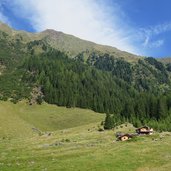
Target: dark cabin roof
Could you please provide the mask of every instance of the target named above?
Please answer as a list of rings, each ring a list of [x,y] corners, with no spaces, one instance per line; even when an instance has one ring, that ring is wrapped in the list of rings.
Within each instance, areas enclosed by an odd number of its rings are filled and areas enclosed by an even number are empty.
[[[130,138],[134,137],[130,134],[126,133],[127,134],[123,134],[117,137],[119,138],[119,139],[125,136],[129,137]]]
[[[137,130],[144,128],[149,129],[151,128],[147,126],[143,126],[136,129]]]
[[[153,129],[147,126],[142,126],[144,127],[137,128],[136,131],[138,134],[149,134],[153,132]],[[145,130],[142,130],[143,129]]]

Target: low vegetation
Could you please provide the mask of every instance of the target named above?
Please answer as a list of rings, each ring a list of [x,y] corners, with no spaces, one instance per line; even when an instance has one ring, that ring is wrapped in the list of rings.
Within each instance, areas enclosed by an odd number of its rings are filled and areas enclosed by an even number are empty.
[[[130,124],[124,124],[119,126],[112,130],[104,131],[98,131],[99,126],[104,117],[91,111],[75,109],[68,109],[45,104],[42,106],[38,105],[32,106],[27,106],[22,103],[14,105],[8,102],[1,102],[0,108],[4,113],[0,113],[1,119],[4,114],[10,120],[16,118],[13,122],[14,128],[13,126],[14,131],[9,130],[9,126],[12,128],[10,123],[6,122],[6,126],[1,124],[0,149],[0,170],[7,171],[29,171],[33,170],[50,171],[56,170],[65,171],[80,171],[78,170],[107,171],[111,170],[120,171],[126,170],[129,171],[163,171],[170,170],[171,166],[170,162],[171,158],[171,150],[170,146],[171,140],[171,134],[166,132],[160,133],[156,133],[151,136],[141,136],[124,142],[116,141],[115,134],[117,132],[134,132],[135,128]],[[79,121],[83,123],[80,125],[75,125],[75,121],[70,121],[70,128],[65,128],[67,124],[61,124],[61,127],[52,128],[51,125],[55,125],[53,119],[45,125],[41,123],[43,119],[49,118],[52,114],[57,113],[57,114],[62,113],[63,120],[69,111],[74,117],[77,112],[87,115],[82,118],[80,116]],[[40,116],[42,112],[42,118],[35,116],[35,121],[31,120],[25,116],[30,115],[35,115],[36,113]],[[38,134],[32,130],[33,125],[35,128],[35,122],[37,123],[37,127],[43,134]],[[2,128],[9,133],[13,133],[13,136],[2,136]],[[90,113],[96,115],[95,119],[90,118],[89,119]],[[56,116],[56,120],[60,125],[61,118]],[[19,137],[19,132],[23,134]],[[84,121],[87,116],[87,120],[85,123]]]
[[[0,101],[0,122],[1,124],[0,129],[0,133],[1,137],[5,137],[9,138],[13,137],[32,136],[33,133],[38,133],[33,131],[33,128],[37,128],[36,129],[41,131],[42,132],[46,132],[59,130],[69,128],[75,127],[88,124],[96,122],[100,122],[105,119],[104,118],[104,114],[95,113],[95,112],[88,110],[81,109],[75,108],[58,107],[54,105],[49,105],[45,103],[41,105],[34,105],[30,106],[24,101],[17,104],[14,104],[10,102],[6,102]]]

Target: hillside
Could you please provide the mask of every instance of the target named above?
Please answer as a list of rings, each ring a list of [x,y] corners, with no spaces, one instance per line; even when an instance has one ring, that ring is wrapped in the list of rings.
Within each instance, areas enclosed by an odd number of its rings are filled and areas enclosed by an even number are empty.
[[[167,64],[171,63],[171,58],[169,57],[167,58],[159,58],[159,62],[160,61],[164,63]]]
[[[121,51],[116,48],[109,46],[101,45],[88,41],[83,40],[71,35],[65,34],[61,32],[58,32],[54,30],[46,30],[40,33],[40,34],[48,43],[50,45],[54,48],[61,51],[67,52],[68,55],[74,57],[83,52],[87,56],[93,52],[99,53],[100,54],[104,54],[106,53],[118,58],[123,58],[129,61],[137,61],[139,57],[139,56],[134,55],[127,52]]]
[[[114,129],[100,132],[98,131],[100,123],[104,120],[104,115],[88,110],[74,108],[76,109],[68,109],[64,107],[59,107],[47,104],[29,106],[24,101],[17,104],[13,104],[9,102],[4,102],[0,101],[0,120],[1,124],[0,131],[0,170],[6,171],[10,170],[15,171],[46,170],[50,170],[48,171],[59,170],[76,171],[80,170],[105,171],[112,170],[121,171],[125,170],[130,171],[146,171],[150,170],[155,171],[163,171],[170,170],[171,166],[170,162],[171,158],[170,144],[171,142],[171,135],[169,132],[155,133],[154,135],[148,136],[141,136],[129,141],[123,142],[116,141],[115,134],[117,132],[135,132],[135,128],[130,124],[126,123],[119,126]],[[41,131],[40,135],[38,131],[31,129],[34,128]]]
[[[139,56],[134,55],[127,52],[121,51],[116,48],[108,46],[102,45],[97,44],[89,41],[83,40],[71,35],[65,34],[64,33],[49,29],[39,33],[31,33],[23,31],[20,31],[14,30],[8,26],[2,23],[0,23],[0,30],[8,34],[14,38],[15,39],[21,39],[25,43],[36,40],[41,40],[45,41],[48,45],[55,49],[62,51],[68,54],[68,56],[72,57],[72,58],[83,52],[84,52],[86,56],[87,56],[93,52],[96,52],[100,54],[104,54],[106,53],[110,54],[115,57],[123,58],[129,61],[137,61],[139,57]]]
[[[7,138],[32,137],[35,133],[35,135],[39,132],[35,132],[32,128],[36,128],[42,132],[55,131],[79,126],[99,122],[99,123],[104,120],[104,115],[88,110],[80,109],[76,108],[72,109],[68,109],[64,107],[59,107],[52,105],[45,104],[39,105],[30,106],[25,102],[21,102],[17,104],[15,104],[8,102],[4,102],[0,101],[0,122],[1,124],[0,129],[0,133],[1,137]]]
[[[85,171],[89,170],[96,171],[111,171],[109,170],[121,171],[125,170],[130,171],[169,171],[171,168],[171,150],[170,146],[171,140],[171,134],[166,132],[160,133],[156,133],[155,135],[143,137],[139,137],[134,140],[123,142],[116,141],[114,134],[118,131],[124,132],[133,131],[136,129],[129,124],[127,126],[123,125],[117,129],[108,131],[100,132],[96,131],[98,123],[89,124],[73,128],[66,129],[53,132],[50,136],[46,135],[39,136],[35,135],[32,137],[9,139],[4,139],[0,138],[0,169],[4,171],[12,170],[13,171],[18,171],[43,170],[47,170],[51,171],[56,170],[78,171],[80,170]]]
[[[16,31],[1,23],[0,28],[0,92],[0,100],[9,101],[16,103],[23,99],[27,99],[30,105],[37,103],[40,104],[43,102],[60,106],[65,106],[69,108],[76,107],[87,109],[102,113],[108,113],[111,123],[104,128],[111,128],[127,120],[137,126],[143,124],[147,124],[159,130],[171,130],[170,122],[171,118],[170,112],[171,106],[171,78],[171,67],[151,57],[141,58],[131,54],[120,51],[115,48],[98,45],[94,43],[85,41],[63,33],[52,30],[47,30],[40,33],[29,33],[22,31]],[[113,52],[118,55],[115,56]]]

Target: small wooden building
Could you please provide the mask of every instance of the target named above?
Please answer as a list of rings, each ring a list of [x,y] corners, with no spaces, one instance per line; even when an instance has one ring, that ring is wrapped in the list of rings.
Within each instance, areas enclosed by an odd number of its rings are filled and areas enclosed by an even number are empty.
[[[126,141],[134,137],[130,134],[123,134],[117,137],[117,140],[122,141]]]
[[[153,133],[153,129],[147,126],[142,126],[144,127],[137,128],[136,131],[137,134],[140,134],[145,135],[143,134],[148,135],[154,134]]]

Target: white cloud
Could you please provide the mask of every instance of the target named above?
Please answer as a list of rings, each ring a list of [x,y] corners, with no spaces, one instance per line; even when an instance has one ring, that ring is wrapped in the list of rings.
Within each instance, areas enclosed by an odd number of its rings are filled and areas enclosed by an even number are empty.
[[[143,44],[144,48],[145,47],[149,44],[149,36],[147,36],[144,41]]]
[[[146,38],[144,40],[143,45],[142,43],[143,47],[148,48],[156,48],[160,47],[164,44],[164,40],[163,39],[153,40],[151,35],[149,36],[150,35],[147,36],[146,34]]]
[[[171,29],[171,23],[166,23],[158,25],[157,25],[153,27],[150,27],[149,30],[150,34],[156,35],[160,34],[164,32],[170,31]]]
[[[15,0],[12,2],[14,6],[15,4],[16,14],[25,17],[29,18],[33,26],[37,31],[41,31],[48,28],[54,29],[58,31],[62,31],[66,33],[74,35],[84,39],[96,42],[102,44],[110,45],[129,52],[136,53],[136,49],[131,42],[132,38],[132,33],[131,28],[126,25],[125,15],[124,14],[120,7],[116,4],[111,8],[110,6],[104,5],[105,1],[97,0],[29,0],[31,1],[25,0]],[[17,12],[20,11],[20,13]]]
[[[171,31],[171,23],[166,23],[162,24],[153,26],[151,26],[147,28],[140,29],[139,36],[139,38],[143,40],[143,44],[142,45],[147,48],[157,48],[162,46],[163,44],[164,46],[164,40],[159,38],[160,39],[156,40],[157,39],[155,38],[163,33],[170,31]]]
[[[151,47],[153,47],[157,48],[163,45],[164,44],[164,40],[160,39],[162,40],[158,40],[153,42],[152,43]]]
[[[164,43],[164,40],[160,39],[155,41],[149,41],[149,38],[147,38],[144,43],[143,45],[144,47],[153,48],[157,48],[161,47]]]
[[[171,30],[171,23],[166,23],[154,26],[143,28],[136,28],[131,26],[129,20],[124,12],[121,7],[117,4],[112,3],[113,5],[111,8],[108,4],[109,0],[106,1],[102,0],[28,0],[0,0],[0,4],[5,1],[10,7],[13,11],[17,17],[29,20],[33,28],[37,31],[42,31],[46,29],[55,29],[55,30],[74,35],[83,39],[89,40],[97,43],[114,46],[122,50],[142,55],[146,55],[156,48],[158,48],[164,45],[166,37],[161,34]],[[8,19],[0,12],[0,20],[6,21],[9,23]]]

